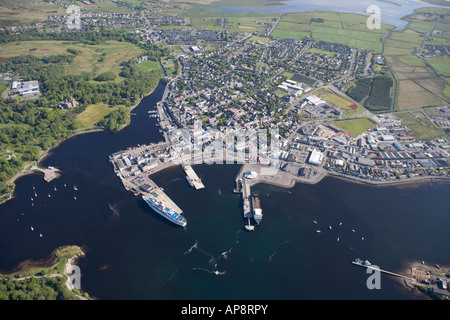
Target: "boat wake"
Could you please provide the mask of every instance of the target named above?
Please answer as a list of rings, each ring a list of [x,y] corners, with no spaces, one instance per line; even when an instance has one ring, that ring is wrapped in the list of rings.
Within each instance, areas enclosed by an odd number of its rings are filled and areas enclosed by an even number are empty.
[[[108,204],[109,208],[112,212],[112,214],[109,218],[109,221],[112,222],[117,222],[120,218],[120,214],[118,209],[117,208],[117,204],[113,205],[112,206],[109,202]]]
[[[198,247],[198,241],[196,240],[194,245],[191,246],[188,250],[183,253],[183,256],[192,252],[193,249],[197,249]]]
[[[219,271],[218,268],[218,262],[221,258],[226,259],[228,258],[228,254],[230,254],[233,248],[233,246],[228,250],[221,253],[217,258],[212,254],[209,253],[205,251],[201,248],[199,246],[199,242],[196,240],[194,244],[187,250],[183,253],[183,257],[184,256],[190,253],[194,250],[195,250],[204,255],[210,258],[207,263],[213,265],[215,270],[212,270],[200,267],[195,267],[191,269],[194,270],[200,270],[208,272],[217,275],[223,275],[227,272],[225,271]],[[238,243],[238,241],[235,242]]]
[[[287,240],[280,244],[276,250],[275,251],[275,252],[270,255],[268,260],[271,261],[272,261],[272,258],[277,254],[279,249],[280,249],[280,247],[292,241],[292,239],[288,240]]]
[[[214,271],[199,267],[194,267],[196,268],[192,268],[192,270],[199,270],[207,272],[211,274],[220,275],[225,275],[226,273],[226,271],[221,271],[223,272],[216,270]]]

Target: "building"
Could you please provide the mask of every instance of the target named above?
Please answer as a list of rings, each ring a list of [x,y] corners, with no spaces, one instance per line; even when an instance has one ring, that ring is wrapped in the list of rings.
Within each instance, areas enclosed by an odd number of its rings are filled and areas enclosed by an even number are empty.
[[[11,90],[14,91],[18,92],[21,96],[28,96],[36,94],[40,94],[39,88],[39,84],[37,80],[32,81],[18,82],[13,82],[12,87],[11,85]]]
[[[325,101],[314,95],[312,95],[306,98],[310,104],[314,105],[315,107],[319,107],[325,105],[326,103]]]
[[[383,141],[393,141],[395,140],[393,136],[391,135],[381,135],[380,139]]]
[[[405,151],[404,147],[399,143],[398,142],[394,142],[393,145],[398,151]]]
[[[311,164],[315,165],[320,166],[323,160],[324,156],[321,152],[315,149],[311,152],[308,162],[310,164]]]

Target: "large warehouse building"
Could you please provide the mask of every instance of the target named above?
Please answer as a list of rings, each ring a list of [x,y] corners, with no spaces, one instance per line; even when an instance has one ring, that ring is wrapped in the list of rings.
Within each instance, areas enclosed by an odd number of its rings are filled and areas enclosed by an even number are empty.
[[[311,152],[308,162],[309,163],[315,165],[320,166],[324,157],[323,153],[315,149]]]

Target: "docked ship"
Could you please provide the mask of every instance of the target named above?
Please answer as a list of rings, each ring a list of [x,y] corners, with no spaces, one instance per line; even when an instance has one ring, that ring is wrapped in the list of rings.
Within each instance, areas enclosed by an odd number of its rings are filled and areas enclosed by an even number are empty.
[[[253,215],[254,219],[258,225],[261,221],[263,216],[262,214],[262,210],[260,204],[259,194],[253,192],[252,197]]]
[[[162,216],[174,223],[180,226],[185,227],[187,223],[186,219],[180,214],[178,213],[174,210],[170,208],[165,206],[161,203],[154,199],[149,197],[143,196],[144,201],[148,204],[151,208]]]

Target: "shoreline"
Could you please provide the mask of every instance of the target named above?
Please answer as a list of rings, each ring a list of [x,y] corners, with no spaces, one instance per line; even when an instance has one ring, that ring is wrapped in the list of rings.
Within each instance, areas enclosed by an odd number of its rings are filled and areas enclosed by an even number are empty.
[[[333,174],[325,170],[321,170],[317,175],[311,179],[303,179],[286,172],[279,170],[273,175],[262,175],[258,172],[258,176],[252,180],[247,180],[250,186],[253,186],[259,184],[266,184],[286,189],[293,188],[297,183],[314,185],[319,183],[327,177],[340,179],[347,182],[361,184],[376,187],[381,187],[388,186],[394,187],[407,186],[437,182],[450,182],[450,177],[430,176],[397,180],[379,182],[375,181],[364,181],[366,180],[341,175]],[[265,168],[264,166],[253,164],[242,164],[242,166],[235,178],[236,181],[243,176],[244,172],[249,171],[261,171],[257,169]]]
[[[57,141],[55,145],[46,150],[42,151],[40,158],[37,160],[27,164],[26,166],[7,182],[7,186],[17,181],[21,178],[30,174],[39,173],[32,168],[36,167],[39,168],[44,160],[48,158],[54,150],[61,146],[62,144],[79,135],[87,134],[89,133],[106,131],[106,128],[96,127],[92,127],[92,129],[88,129],[73,133],[66,138]],[[129,114],[129,118],[126,124],[115,132],[119,132],[129,126],[131,122],[131,113],[141,102],[145,98],[149,96],[154,93],[156,89],[161,83],[161,78],[155,87],[148,93],[140,98],[136,104],[130,107]],[[14,199],[15,188],[5,195],[3,199],[0,200],[0,206],[12,199]],[[55,168],[59,174],[60,173],[63,172],[56,168]],[[60,174],[55,178],[59,178]],[[37,165],[33,165],[34,162]]]

